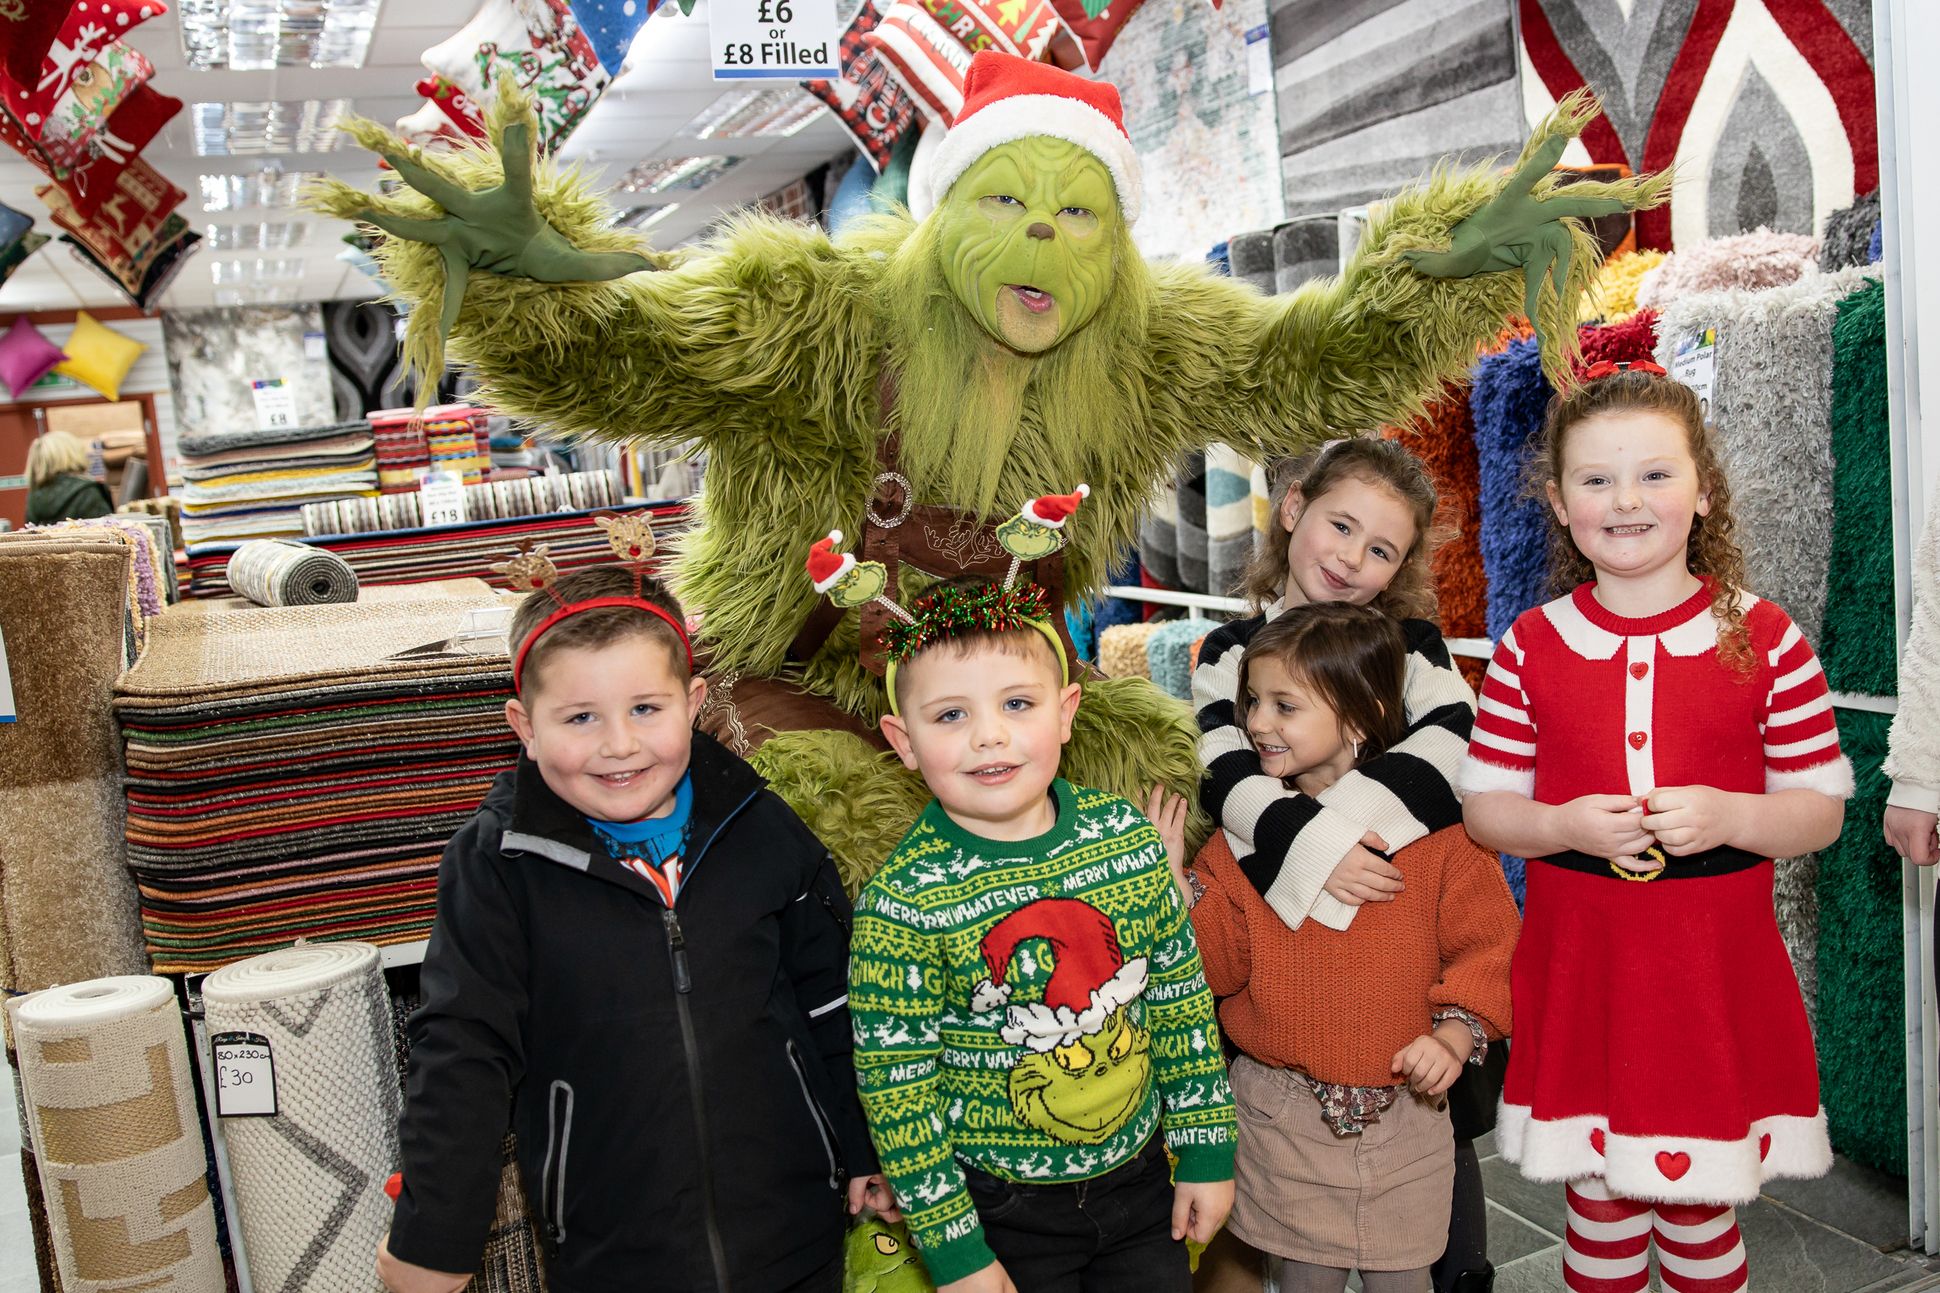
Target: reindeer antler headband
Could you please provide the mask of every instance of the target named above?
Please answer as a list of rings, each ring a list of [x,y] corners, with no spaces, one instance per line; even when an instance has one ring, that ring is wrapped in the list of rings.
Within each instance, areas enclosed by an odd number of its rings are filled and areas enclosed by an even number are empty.
[[[672,627],[685,652],[690,672],[694,662],[692,645],[684,625],[641,593],[656,544],[646,515],[604,516],[596,518],[620,564],[632,575],[633,596],[599,596],[569,603],[559,596],[554,586],[560,574],[543,544],[534,546],[531,540],[520,540],[517,554],[506,562],[494,564],[490,569],[505,576],[509,587],[522,592],[544,591],[558,606],[517,643],[512,664],[514,692],[520,689],[524,661],[530,650],[545,633],[570,616],[605,607],[626,607],[641,610],[657,617]]]
[[[1090,491],[1082,483],[1070,494],[1040,496],[996,529],[997,540],[1013,557],[1003,583],[977,589],[943,586],[926,593],[907,610],[889,595],[887,569],[878,561],[861,562],[851,553],[838,550],[844,535],[837,529],[812,545],[805,567],[816,591],[844,610],[873,601],[882,604],[894,618],[882,633],[887,659],[885,679],[891,713],[900,714],[894,682],[899,664],[940,641],[974,632],[1010,632],[1028,628],[1043,633],[1051,644],[1065,682],[1069,682],[1069,666],[1064,645],[1049,617],[1053,614],[1047,591],[1033,583],[1017,584],[1021,563],[1049,556],[1064,545],[1063,527]]]

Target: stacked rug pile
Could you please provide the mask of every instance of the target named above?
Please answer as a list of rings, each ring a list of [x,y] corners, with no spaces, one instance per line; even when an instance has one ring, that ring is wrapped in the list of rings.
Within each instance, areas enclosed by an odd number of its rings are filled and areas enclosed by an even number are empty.
[[[487,576],[491,566],[508,558],[522,541],[545,545],[553,562],[562,572],[612,559],[612,550],[595,517],[611,513],[602,510],[469,522],[462,525],[304,539],[305,544],[340,555],[351,568],[362,587],[421,583],[460,578]],[[189,554],[191,597],[228,596],[232,591],[225,571],[235,545],[214,545]],[[661,554],[688,522],[687,506],[675,503],[642,510],[649,517]]]
[[[376,495],[378,484],[374,439],[368,422],[355,422],[309,428],[256,430],[187,435],[179,442],[184,540],[190,546],[302,534],[302,505],[336,498]]]
[[[113,708],[126,746],[128,864],[138,883],[142,928],[150,963],[157,972],[198,972],[305,938],[394,943],[424,939],[432,919],[436,868],[444,843],[480,803],[495,773],[513,763],[517,748],[501,714],[510,678],[502,639],[456,640],[474,611],[503,607],[504,599],[473,584],[460,592],[426,590],[428,596],[312,606],[210,610],[184,602],[153,621],[147,654],[117,684]]]

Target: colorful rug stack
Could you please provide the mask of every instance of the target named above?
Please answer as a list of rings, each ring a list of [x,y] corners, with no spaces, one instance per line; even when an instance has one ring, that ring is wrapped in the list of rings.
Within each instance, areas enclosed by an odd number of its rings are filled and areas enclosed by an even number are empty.
[[[184,602],[154,620],[148,652],[117,684],[114,709],[126,745],[128,864],[138,883],[142,929],[151,966],[158,972],[200,972],[304,938],[396,943],[426,938],[433,913],[436,868],[444,844],[482,800],[493,776],[515,760],[516,745],[502,715],[510,680],[502,638],[457,641],[473,612],[504,606],[496,593],[427,591],[425,597],[315,606],[210,610]]]
[[[505,560],[523,540],[546,545],[551,559],[562,572],[612,559],[611,548],[592,511],[474,522],[456,526],[303,539],[307,545],[337,554],[349,564],[362,587],[419,583],[487,575],[492,565]],[[190,597],[225,597],[233,592],[225,573],[234,545],[214,545],[189,554]],[[675,503],[646,509],[662,554],[689,522],[687,506]]]
[[[179,441],[184,542],[192,549],[206,544],[302,534],[302,505],[342,497],[375,495],[378,485],[374,440],[368,423],[358,422],[302,429],[276,429],[189,435]]]

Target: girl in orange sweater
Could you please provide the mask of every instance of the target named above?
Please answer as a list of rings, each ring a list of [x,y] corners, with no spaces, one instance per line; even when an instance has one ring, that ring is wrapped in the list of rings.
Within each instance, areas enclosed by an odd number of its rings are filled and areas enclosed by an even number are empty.
[[[1339,1293],[1356,1269],[1367,1293],[1423,1293],[1447,1238],[1454,1160],[1445,1094],[1466,1063],[1480,1063],[1490,1041],[1507,1035],[1510,1025],[1509,967],[1518,931],[1518,915],[1496,858],[1475,846],[1458,825],[1435,832],[1394,854],[1406,886],[1392,902],[1366,904],[1344,932],[1311,920],[1292,930],[1269,907],[1217,831],[1181,879],[1224,1032],[1243,1053],[1231,1071],[1241,1130],[1230,1228],[1239,1239],[1284,1259],[1279,1286],[1285,1293]],[[1333,601],[1294,608],[1260,629],[1242,658],[1236,704],[1265,771],[1316,797],[1359,762],[1375,757],[1404,734],[1405,636],[1396,621],[1369,608]]]

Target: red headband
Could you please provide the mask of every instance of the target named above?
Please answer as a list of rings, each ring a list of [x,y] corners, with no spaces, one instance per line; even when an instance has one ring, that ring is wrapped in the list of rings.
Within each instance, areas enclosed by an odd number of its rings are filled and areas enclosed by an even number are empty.
[[[608,596],[588,599],[564,605],[547,616],[521,642],[513,659],[512,672],[515,693],[519,691],[524,660],[529,651],[544,634],[563,620],[583,612],[606,607],[628,607],[643,610],[657,617],[673,628],[685,651],[690,674],[695,664],[691,642],[683,625],[661,607],[641,597]]]
[[[1583,374],[1583,381],[1588,382],[1630,371],[1641,372],[1659,376],[1667,376],[1666,369],[1648,360],[1621,362],[1602,360],[1591,365]]]

